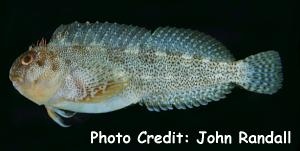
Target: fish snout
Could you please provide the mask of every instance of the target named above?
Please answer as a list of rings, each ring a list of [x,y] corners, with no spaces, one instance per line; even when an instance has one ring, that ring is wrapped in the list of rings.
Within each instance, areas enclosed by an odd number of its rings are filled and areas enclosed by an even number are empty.
[[[9,73],[9,77],[10,81],[14,83],[19,84],[23,82],[23,79],[21,75],[16,72],[14,72],[13,68],[11,68]]]
[[[13,83],[22,83],[23,81],[23,79],[21,77],[13,75],[10,75],[9,78]]]

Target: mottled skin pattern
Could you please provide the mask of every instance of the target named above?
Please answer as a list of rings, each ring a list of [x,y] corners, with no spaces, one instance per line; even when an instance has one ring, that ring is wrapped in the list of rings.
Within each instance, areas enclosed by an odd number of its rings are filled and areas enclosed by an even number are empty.
[[[98,42],[84,42],[72,38],[70,43],[71,47],[68,45],[57,50],[57,46],[54,45],[52,49],[60,54],[61,58],[69,60],[80,60],[75,62],[77,64],[70,64],[70,68],[78,68],[78,65],[82,66],[91,61],[102,66],[98,68],[93,65],[86,65],[86,68],[95,68],[99,70],[105,67],[112,70],[101,74],[101,79],[105,75],[115,75],[110,72],[121,73],[128,80],[128,84],[122,93],[122,97],[126,97],[137,102],[144,103],[150,110],[169,109],[174,105],[178,108],[184,108],[186,101],[177,99],[185,98],[192,100],[191,97],[198,97],[198,99],[193,101],[189,106],[199,106],[199,104],[205,104],[212,99],[217,100],[224,96],[221,95],[228,93],[232,86],[225,87],[223,92],[215,93],[215,86],[217,90],[223,84],[228,85],[233,79],[228,78],[235,76],[231,73],[237,72],[237,70],[232,62],[224,62],[224,60],[233,61],[231,56],[228,57],[224,55],[220,57],[216,54],[210,57],[201,57],[188,51],[188,50],[199,49],[197,44],[200,42],[193,39],[197,38],[203,41],[200,48],[208,44],[211,47],[226,52],[224,47],[212,38],[205,35],[198,36],[199,34],[192,35],[195,31],[188,31],[176,29],[170,28],[159,29],[151,35],[148,31],[140,30],[133,35],[132,39],[122,37],[120,41],[128,41],[128,45],[114,46],[109,42],[115,42],[119,40],[119,35],[108,37],[108,34],[104,34],[103,38]],[[85,98],[88,93],[83,93],[81,96],[77,91],[73,100],[79,100]],[[59,41],[68,41],[68,36],[59,34]],[[218,57],[225,59],[217,62],[214,60]],[[213,96],[202,94],[203,90]],[[167,40],[173,43],[162,43]],[[177,41],[181,41],[179,44],[173,44]],[[105,81],[109,81],[113,79],[103,79]],[[99,75],[97,72],[92,75]],[[109,24],[108,27],[115,25]],[[180,48],[181,44],[185,47]],[[177,31],[178,35],[174,35]],[[182,43],[182,39],[186,42]],[[196,95],[204,95],[200,97]],[[181,49],[188,49],[186,51]],[[194,40],[194,43],[190,42]],[[174,50],[179,49],[179,51]]]
[[[139,27],[107,23],[81,24],[76,22],[68,25],[63,25],[57,28],[48,44],[43,40],[36,46],[31,47],[15,61],[10,71],[10,78],[17,90],[23,95],[37,104],[45,106],[50,117],[62,126],[66,126],[61,117],[68,118],[74,116],[72,112],[97,113],[110,112],[137,103],[144,105],[150,110],[161,111],[175,108],[182,109],[196,107],[224,98],[236,84],[250,91],[268,94],[273,94],[280,88],[282,79],[280,59],[278,53],[274,51],[263,52],[249,57],[244,60],[236,61],[226,48],[212,37],[196,31],[166,27],[157,29],[152,33],[148,30]]]
[[[123,78],[128,79],[128,84],[122,93],[130,97],[135,96],[138,100],[147,101],[166,94],[174,95],[178,92],[185,93],[185,92],[198,91],[212,86],[229,83],[235,80],[234,77],[238,70],[235,66],[235,63],[229,62],[215,62],[204,59],[197,59],[187,56],[173,54],[159,53],[135,53],[130,51],[130,49],[121,51],[118,50],[113,53],[114,55],[110,54],[112,50],[103,49],[99,49],[96,47],[88,47],[86,48],[76,47],[66,51],[58,51],[60,57],[69,60],[77,60],[70,63],[68,68],[77,69],[87,62],[91,63],[92,60],[96,60],[93,66],[87,65],[90,68],[98,69],[105,68],[111,69],[101,74],[102,81],[113,81],[115,75],[121,74]],[[73,101],[82,99],[86,97],[87,93],[74,97]],[[169,101],[169,98],[165,98],[160,101],[165,102]],[[97,68],[96,64],[101,64],[99,68]],[[105,79],[105,75],[109,75]],[[91,74],[95,76],[96,74]]]

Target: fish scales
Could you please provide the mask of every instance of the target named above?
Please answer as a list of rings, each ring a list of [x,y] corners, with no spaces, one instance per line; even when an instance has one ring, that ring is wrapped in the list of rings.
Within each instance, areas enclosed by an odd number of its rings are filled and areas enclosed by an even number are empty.
[[[236,61],[228,49],[220,42],[210,36],[200,32],[187,29],[168,27],[160,27],[153,31],[140,27],[107,22],[103,23],[81,23],[75,22],[68,25],[62,25],[57,28],[48,44],[41,43],[19,57],[12,66],[10,73],[10,78],[17,89],[25,96],[38,104],[45,105],[49,116],[62,126],[67,126],[60,117],[70,117],[74,115],[60,110],[88,113],[99,113],[108,112],[123,108],[129,105],[138,103],[146,107],[151,111],[172,110],[173,108],[184,109],[206,105],[210,102],[219,100],[226,97],[237,84],[250,91],[267,94],[274,94],[281,86],[282,79],[280,58],[277,52],[273,51],[264,52]]]
[[[159,28],[152,33],[144,28],[108,23],[98,24],[100,30],[100,34],[104,36],[87,44],[83,39],[90,39],[86,37],[94,37],[99,32],[90,32],[90,34],[85,34],[89,29],[90,24],[85,24],[75,23],[70,25],[69,33],[66,38],[62,37],[58,38],[62,41],[69,41],[68,45],[79,45],[93,49],[106,48],[107,53],[113,52],[113,55],[103,56],[113,61],[118,67],[124,69],[127,73],[132,75],[132,80],[127,91],[139,92],[141,98],[140,105],[150,101],[153,105],[147,105],[148,109],[159,111],[160,109],[171,108],[172,105],[180,109],[185,107],[187,102],[183,99],[188,96],[186,100],[191,100],[195,101],[192,106],[199,106],[198,104],[205,105],[212,100],[218,100],[230,92],[233,87],[230,83],[225,82],[213,83],[215,74],[224,74],[218,64],[203,63],[184,58],[184,56],[191,56],[198,55],[206,59],[210,59],[218,61],[226,60],[231,62],[233,59],[229,52],[222,44],[211,37],[202,33],[197,32],[190,30],[180,29],[167,27]],[[114,58],[118,55],[123,58],[123,64],[115,63]],[[132,38],[129,44],[121,45],[119,44]],[[133,32],[137,31],[136,34],[129,34],[130,29],[134,29]],[[131,53],[135,50],[140,52],[137,54]],[[211,72],[210,68],[219,68]],[[221,50],[225,55],[219,54]],[[124,35],[133,36],[128,38]],[[167,107],[159,107],[163,105]],[[221,91],[218,89],[225,89]],[[223,87],[218,85],[224,85]]]

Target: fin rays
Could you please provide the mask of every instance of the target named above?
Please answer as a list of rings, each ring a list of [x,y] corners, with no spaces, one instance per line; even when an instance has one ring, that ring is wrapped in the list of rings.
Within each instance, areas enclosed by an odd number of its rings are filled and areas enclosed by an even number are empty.
[[[198,90],[182,92],[173,93],[169,95],[162,95],[164,94],[156,95],[151,95],[151,97],[147,97],[143,99],[140,103],[140,105],[145,105],[149,111],[157,111],[157,112],[161,111],[172,110],[174,107],[178,109],[185,109],[189,108],[198,107],[202,105],[206,105],[210,102],[219,100],[226,97],[225,95],[230,93],[232,88],[234,87],[234,85],[230,83],[226,83],[228,84],[222,84],[218,86],[213,86],[206,88],[205,88]]]
[[[63,127],[70,127],[71,125],[65,123],[64,118],[70,118],[72,117],[77,113],[68,111],[63,111],[63,110],[47,106],[46,107],[47,112],[49,116],[49,117],[59,125]]]

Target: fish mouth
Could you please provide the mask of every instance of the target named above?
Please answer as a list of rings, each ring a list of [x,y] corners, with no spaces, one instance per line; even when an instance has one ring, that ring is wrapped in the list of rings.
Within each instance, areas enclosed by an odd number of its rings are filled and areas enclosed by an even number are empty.
[[[21,91],[19,89],[22,82],[23,82],[22,78],[15,76],[9,76],[9,78],[11,81],[14,87],[19,91]]]
[[[21,77],[19,73],[18,75],[18,71],[16,72],[14,72],[14,67],[12,67],[9,72],[9,77],[10,81],[12,81],[14,83],[23,83],[24,82],[22,76]]]
[[[19,77],[15,76],[11,76],[9,77],[12,82],[15,83],[22,83],[23,81],[23,79]]]
[[[9,78],[13,85],[16,90],[18,90],[22,95],[21,86],[24,82],[23,78],[22,78],[16,74],[10,73],[9,76]]]
[[[19,76],[12,74],[10,74],[9,77],[10,81],[15,85],[15,84],[19,84],[23,83],[23,78],[22,78]]]

